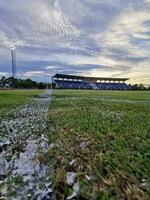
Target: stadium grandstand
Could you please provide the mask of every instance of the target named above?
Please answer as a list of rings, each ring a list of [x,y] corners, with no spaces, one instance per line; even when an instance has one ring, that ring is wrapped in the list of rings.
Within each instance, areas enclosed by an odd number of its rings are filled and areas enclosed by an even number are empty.
[[[89,77],[81,76],[69,75],[61,74],[57,74],[52,77],[52,81],[56,86],[57,89],[84,89],[107,90],[129,90],[131,89],[129,85],[126,84],[126,80],[127,82],[128,78],[113,78],[95,77]]]

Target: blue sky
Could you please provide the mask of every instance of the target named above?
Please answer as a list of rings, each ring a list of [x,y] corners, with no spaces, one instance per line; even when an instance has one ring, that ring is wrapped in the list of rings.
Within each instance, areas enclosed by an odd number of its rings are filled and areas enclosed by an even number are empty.
[[[48,81],[49,77],[57,73],[77,74],[82,75],[108,77],[129,77],[131,83],[139,83],[150,84],[150,0],[23,0],[0,0],[0,76],[4,75],[9,77],[11,70],[11,65],[10,48],[16,45],[17,53],[17,77],[30,78],[40,81]]]

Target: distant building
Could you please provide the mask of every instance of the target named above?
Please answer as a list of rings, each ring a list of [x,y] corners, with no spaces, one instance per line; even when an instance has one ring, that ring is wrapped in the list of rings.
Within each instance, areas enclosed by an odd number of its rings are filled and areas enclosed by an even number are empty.
[[[10,88],[10,85],[9,84],[5,84],[4,87],[5,88]]]

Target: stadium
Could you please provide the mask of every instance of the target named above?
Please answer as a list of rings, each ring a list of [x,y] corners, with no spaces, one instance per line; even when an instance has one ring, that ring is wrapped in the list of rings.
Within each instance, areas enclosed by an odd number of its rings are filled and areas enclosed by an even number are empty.
[[[69,75],[61,74],[57,74],[52,77],[52,82],[57,85],[56,86],[57,89],[82,89],[99,90],[131,90],[130,85],[129,87],[126,83],[126,81],[130,79],[126,78],[114,78],[96,77],[89,77],[81,76]]]
[[[0,200],[150,200],[150,44],[150,0],[37,0],[28,0],[24,1],[14,0],[0,0],[0,113]]]

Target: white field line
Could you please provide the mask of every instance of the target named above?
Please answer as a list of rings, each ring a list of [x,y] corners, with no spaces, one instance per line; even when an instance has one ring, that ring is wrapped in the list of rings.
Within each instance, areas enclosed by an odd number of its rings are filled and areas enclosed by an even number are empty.
[[[100,96],[98,97],[66,97],[68,96],[65,97],[55,98],[55,101],[70,100],[86,100],[84,101],[89,100],[97,100],[110,102],[119,103],[123,103],[138,104],[150,104],[150,100],[146,99],[148,100],[136,99],[131,100],[133,99],[119,99],[106,97],[106,98]]]
[[[47,125],[47,115],[49,106],[51,99],[51,91],[47,91],[42,95],[38,98],[34,98],[21,107],[15,110],[9,118],[2,121],[0,125],[0,133],[1,137],[0,142],[0,188],[3,188],[0,192],[0,197],[20,200],[24,197],[30,197],[38,199],[46,198],[49,199],[50,197],[51,190],[49,187],[50,181],[46,175],[47,171],[47,167],[37,159],[37,155],[40,151],[42,153],[46,151],[48,147],[47,140],[47,131],[46,133]],[[43,180],[43,187],[39,188],[42,184],[41,180]]]

